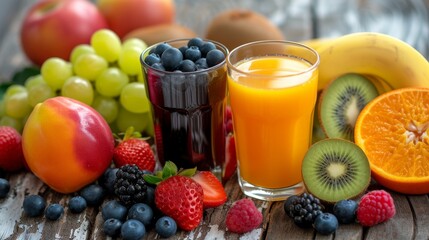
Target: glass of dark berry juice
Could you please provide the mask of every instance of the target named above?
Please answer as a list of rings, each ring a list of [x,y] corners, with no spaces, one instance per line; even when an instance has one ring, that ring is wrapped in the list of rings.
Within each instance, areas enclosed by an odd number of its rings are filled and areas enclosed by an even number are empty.
[[[180,168],[189,168],[196,167],[200,170],[210,170],[220,177],[225,157],[225,133],[224,114],[227,92],[226,57],[229,50],[221,44],[213,41],[194,38],[192,39],[182,39],[159,43],[149,47],[141,54],[141,62],[148,96],[151,103],[155,134],[155,142],[159,161],[162,165],[167,161],[172,161]]]

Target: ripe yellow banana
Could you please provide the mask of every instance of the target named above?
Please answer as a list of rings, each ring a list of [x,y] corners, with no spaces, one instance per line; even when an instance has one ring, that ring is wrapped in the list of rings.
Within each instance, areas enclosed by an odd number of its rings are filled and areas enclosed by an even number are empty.
[[[333,38],[313,38],[315,39],[310,39],[302,41],[300,42],[303,44],[317,51],[319,48],[331,41],[335,39]]]
[[[348,73],[356,73],[361,74],[371,79],[377,88],[381,93],[394,89],[406,87],[429,87],[429,63],[424,56],[410,45],[396,38],[381,33],[364,32],[360,33],[353,33],[321,43],[316,49],[320,55],[319,78],[318,90],[322,90],[328,83],[342,75]]]

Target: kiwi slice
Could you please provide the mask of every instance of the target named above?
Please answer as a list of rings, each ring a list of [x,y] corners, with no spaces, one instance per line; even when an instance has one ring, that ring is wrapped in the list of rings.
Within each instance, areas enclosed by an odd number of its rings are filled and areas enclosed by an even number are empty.
[[[322,92],[321,98],[318,107],[318,111],[320,124],[325,134],[329,138],[340,138],[352,141],[354,141],[354,128],[356,120],[361,110],[373,99],[379,95],[377,90],[373,83],[362,75],[350,73],[341,76],[330,83]]]
[[[303,182],[307,191],[324,202],[334,203],[340,200],[349,199],[356,197],[365,192],[371,180],[371,174],[369,162],[364,152],[354,143],[346,140],[330,138],[319,141],[311,146],[305,156],[302,165],[302,172]]]

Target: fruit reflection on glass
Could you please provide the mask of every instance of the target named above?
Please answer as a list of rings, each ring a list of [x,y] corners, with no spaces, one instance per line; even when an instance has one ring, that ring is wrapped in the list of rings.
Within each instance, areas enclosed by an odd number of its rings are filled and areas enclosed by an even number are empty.
[[[306,46],[290,42],[274,41],[262,41],[240,46],[232,51],[228,58],[228,84],[231,107],[233,114],[234,131],[236,143],[240,186],[245,194],[264,200],[279,200],[303,190],[301,183],[301,163],[307,150],[311,143],[311,136],[313,113],[317,97],[318,59],[317,53]]]
[[[197,166],[201,170],[212,170],[220,172],[225,156],[224,108],[226,103],[226,72],[225,57],[228,51],[221,44],[196,38],[177,40],[155,44],[142,53],[141,60],[145,76],[148,95],[151,103],[153,111],[156,145],[160,162],[163,163],[168,160],[173,161],[179,168],[189,168]]]
[[[355,134],[354,139],[356,144],[360,146],[368,157],[371,167],[372,175],[375,180],[384,186],[398,192],[408,194],[425,194],[429,193],[429,169],[428,165],[429,139],[429,88],[402,88],[382,94],[372,101],[363,109],[358,118],[355,127]]]

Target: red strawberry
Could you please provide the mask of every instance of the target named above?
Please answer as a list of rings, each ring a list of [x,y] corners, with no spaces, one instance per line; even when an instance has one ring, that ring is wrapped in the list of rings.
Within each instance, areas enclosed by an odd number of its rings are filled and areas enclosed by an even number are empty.
[[[222,184],[218,179],[212,172],[208,171],[200,171],[193,176],[192,175],[192,179],[202,186],[203,190],[203,202],[204,208],[208,208],[215,207],[219,206],[225,203],[227,199],[227,196]]]
[[[160,183],[155,190],[155,204],[160,211],[174,219],[180,228],[187,231],[191,231],[199,225],[202,219],[203,213],[203,188],[190,177],[176,175],[171,177],[170,177]]]
[[[23,168],[25,162],[22,150],[22,142],[21,144],[22,139],[20,133],[13,128],[9,126],[0,126],[0,168],[6,171],[15,171],[19,170]]]
[[[124,139],[115,147],[114,151],[113,160],[117,168],[128,164],[134,164],[138,166],[141,170],[145,170],[154,171],[156,163],[155,157],[150,145],[145,139],[133,137],[133,130],[131,127],[125,134]]]
[[[223,181],[227,181],[236,171],[237,167],[236,150],[234,135],[230,134],[228,134],[226,138],[226,149],[225,154],[226,154],[225,158],[225,162],[223,168],[223,174],[222,179]]]

